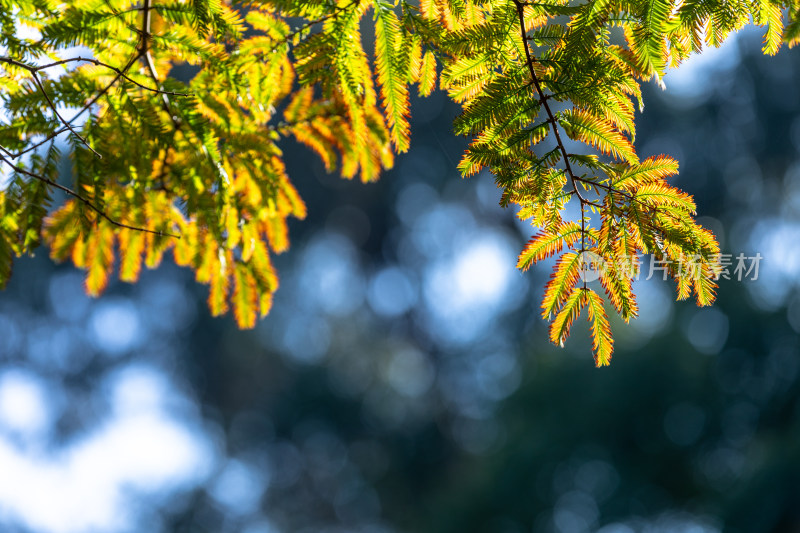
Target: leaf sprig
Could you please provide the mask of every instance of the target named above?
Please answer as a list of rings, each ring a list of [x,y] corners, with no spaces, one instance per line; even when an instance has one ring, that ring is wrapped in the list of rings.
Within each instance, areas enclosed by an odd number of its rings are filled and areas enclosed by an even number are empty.
[[[639,160],[634,143],[636,109],[642,109],[641,82],[663,79],[668,69],[707,46],[716,46],[751,20],[766,27],[763,50],[769,54],[800,41],[800,3],[796,0],[771,0],[723,2],[652,0],[523,1],[515,0],[255,0],[243,4],[206,0],[0,0],[0,98],[8,120],[0,125],[0,162],[9,179],[0,193],[0,286],[9,279],[14,256],[32,252],[43,240],[55,260],[68,260],[87,270],[86,291],[101,294],[116,264],[122,281],[136,282],[143,265],[154,269],[170,249],[177,264],[194,269],[196,281],[209,285],[209,307],[215,316],[231,309],[240,327],[250,327],[269,310],[278,282],[271,256],[288,248],[287,217],[305,217],[305,207],[285,170],[279,141],[291,137],[318,155],[328,171],[372,182],[410,145],[410,90],[426,96],[438,86],[464,109],[454,124],[456,133],[473,137],[458,167],[466,177],[488,167],[503,190],[501,206],[518,205],[518,216],[538,228],[519,256],[518,267],[525,269],[553,255],[557,259],[542,301],[542,317],[551,320],[550,340],[563,345],[574,322],[586,310],[596,365],[608,365],[614,350],[605,300],[626,322],[639,312],[632,284],[640,254],[652,254],[676,281],[678,300],[694,294],[698,305],[710,305],[715,297],[719,247],[712,233],[695,223],[693,198],[668,183],[679,167],[668,155]],[[64,158],[55,141],[66,137],[71,147],[71,182],[57,171]],[[191,81],[181,82],[170,75],[182,63],[198,68]],[[602,264],[597,282],[587,280],[585,273],[589,261]],[[579,219],[563,220],[568,202],[578,202]],[[53,188],[68,194],[65,202],[52,206]],[[71,46],[86,47],[85,57],[66,57]],[[19,37],[20,26],[32,28],[41,38]],[[361,31],[371,23],[375,41],[367,44]]]

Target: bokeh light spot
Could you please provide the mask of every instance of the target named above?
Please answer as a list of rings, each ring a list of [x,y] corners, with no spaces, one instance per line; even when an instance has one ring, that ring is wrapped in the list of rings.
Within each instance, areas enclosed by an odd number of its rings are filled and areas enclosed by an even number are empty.
[[[142,331],[139,312],[132,302],[122,299],[107,298],[96,305],[89,318],[89,324],[90,338],[98,349],[112,356],[118,356],[133,348],[141,341]]]
[[[367,295],[369,304],[376,313],[391,318],[405,313],[417,303],[417,287],[409,274],[403,269],[396,267],[387,267],[375,274],[370,281]]]

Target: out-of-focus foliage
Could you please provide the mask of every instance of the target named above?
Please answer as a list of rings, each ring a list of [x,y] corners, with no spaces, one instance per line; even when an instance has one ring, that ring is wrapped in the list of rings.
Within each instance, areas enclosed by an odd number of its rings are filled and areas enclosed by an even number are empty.
[[[715,295],[719,248],[712,233],[695,222],[693,198],[665,182],[677,172],[677,163],[666,155],[640,160],[633,146],[635,105],[642,107],[639,82],[656,78],[707,44],[716,46],[752,19],[768,27],[763,51],[774,54],[784,40],[794,45],[800,32],[793,1],[730,4],[592,1],[574,5],[558,0],[540,3],[500,0],[424,0],[418,6],[402,1],[326,1],[268,0],[234,4],[208,1],[48,0],[1,0],[0,62],[4,72],[0,87],[8,122],[0,126],[0,159],[10,173],[0,199],[0,283],[8,280],[13,256],[32,252],[43,238],[55,260],[69,260],[87,270],[86,289],[92,295],[102,292],[118,260],[120,279],[135,282],[143,264],[153,269],[170,248],[178,265],[193,267],[197,281],[211,285],[208,302],[214,316],[232,308],[240,327],[253,327],[258,316],[268,314],[278,282],[270,256],[288,247],[287,217],[305,217],[305,206],[287,176],[278,140],[291,136],[317,153],[329,171],[338,168],[343,177],[371,181],[393,164],[393,154],[409,149],[409,87],[416,82],[420,95],[430,94],[437,81],[464,110],[454,125],[457,133],[475,136],[459,167],[466,176],[488,167],[504,190],[501,205],[518,204],[520,217],[541,228],[522,251],[518,264],[523,269],[554,254],[560,254],[542,303],[543,317],[552,319],[550,340],[563,345],[576,318],[587,308],[597,365],[608,365],[614,347],[603,297],[582,278],[589,254],[604,263],[599,282],[615,310],[626,320],[637,315],[630,265],[644,252],[667,264],[681,300],[695,293],[698,305],[710,305]],[[71,143],[73,184],[59,182],[57,138],[64,133]],[[187,84],[169,73],[186,63],[198,70]],[[578,221],[562,219],[570,198],[579,201]],[[374,42],[362,38],[362,24],[371,17]],[[53,205],[53,188],[69,196],[62,205]],[[20,35],[22,25],[35,37]],[[83,55],[65,54],[75,46]]]
[[[800,239],[800,55],[785,49],[775,58],[760,57],[761,32],[752,27],[715,54],[701,56],[665,76],[666,93],[649,83],[643,88],[649,111],[638,122],[637,148],[642,159],[665,151],[682,163],[673,185],[694,190],[704,226],[714,229],[724,252],[763,253],[758,280],[722,280],[714,307],[696,308],[692,301],[672,303],[672,283],[647,278],[647,264],[634,286],[642,316],[626,326],[610,312],[617,357],[612,371],[597,373],[587,362],[588,328],[577,328],[563,350],[542,342],[547,327],[536,311],[549,268],[514,271],[515,254],[529,236],[530,226],[496,207],[500,195],[489,172],[461,182],[453,169],[466,141],[447,135],[458,109],[439,90],[425,100],[412,95],[414,148],[379,182],[365,186],[326,174],[322,163],[294,143],[285,143],[285,162],[310,213],[302,223],[290,219],[293,252],[275,257],[282,284],[269,315],[252,330],[239,331],[232,316],[212,320],[204,309],[205,287],[194,283],[191,270],[175,268],[171,255],[133,286],[111,279],[102,299],[82,295],[82,275],[69,264],[53,265],[43,254],[21,259],[0,302],[0,467],[2,531],[179,533],[201,531],[254,533],[379,532],[618,533],[647,532],[758,533],[795,530],[800,522],[800,424],[800,296],[799,249],[785,244]]]

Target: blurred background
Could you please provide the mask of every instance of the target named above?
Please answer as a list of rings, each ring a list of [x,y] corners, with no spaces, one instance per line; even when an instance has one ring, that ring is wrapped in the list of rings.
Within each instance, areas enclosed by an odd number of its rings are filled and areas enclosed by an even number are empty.
[[[458,111],[441,92],[414,102],[412,148],[378,184],[362,185],[326,175],[321,164],[296,145],[284,144],[289,172],[309,207],[309,219],[293,223],[291,251],[277,258],[281,282],[272,313],[252,331],[238,331],[231,317],[211,319],[205,305],[206,289],[195,284],[190,273],[167,263],[132,286],[117,282],[97,301],[83,295],[81,272],[39,256],[18,261],[9,287],[0,296],[0,530],[7,532],[220,532],[268,533],[289,532],[531,532],[578,533],[800,531],[800,68],[800,53],[786,50],[771,59],[760,56],[761,31],[751,30],[666,75],[666,93],[648,83],[636,143],[641,156],[669,153],[682,163],[676,184],[695,196],[701,223],[717,232],[724,253],[762,256],[757,279],[721,281],[717,305],[700,310],[692,301],[674,302],[674,284],[656,279],[636,282],[642,317],[628,325],[613,323],[616,350],[610,368],[594,368],[585,320],[579,321],[564,350],[550,345],[537,306],[551,266],[543,263],[524,274],[515,269],[517,253],[535,230],[498,206],[499,192],[489,174],[462,181],[454,168],[467,142],[451,135],[451,121]]]

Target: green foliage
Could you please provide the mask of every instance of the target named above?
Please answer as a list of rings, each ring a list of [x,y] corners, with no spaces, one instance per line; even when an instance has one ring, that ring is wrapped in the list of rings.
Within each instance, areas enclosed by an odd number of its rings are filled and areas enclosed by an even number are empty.
[[[329,171],[370,182],[393,164],[394,154],[410,147],[409,96],[412,83],[421,95],[429,95],[437,85],[463,106],[454,131],[473,138],[458,168],[467,176],[488,168],[503,191],[502,205],[517,204],[519,216],[540,229],[520,254],[518,266],[524,269],[552,255],[559,255],[542,302],[543,317],[552,319],[550,340],[562,345],[574,320],[587,308],[597,365],[609,364],[613,345],[603,297],[580,274],[588,252],[604,265],[597,283],[619,315],[626,321],[638,313],[631,282],[640,253],[667,262],[681,300],[694,292],[698,305],[713,303],[719,250],[713,235],[695,222],[693,198],[665,181],[677,172],[677,163],[665,155],[640,161],[634,148],[635,111],[642,108],[640,84],[665,72],[705,46],[719,46],[731,32],[752,21],[765,26],[764,51],[771,54],[798,41],[798,2],[607,0],[525,2],[518,0],[421,0],[417,5],[400,0],[258,0],[242,3],[164,0],[0,0],[0,95],[7,118],[0,126],[0,162],[9,177],[0,194],[0,285],[10,277],[12,257],[31,252],[44,240],[54,260],[70,260],[87,271],[86,291],[102,293],[117,263],[121,280],[136,282],[143,265],[154,269],[170,249],[177,264],[194,269],[197,281],[210,285],[208,305],[215,316],[232,308],[239,326],[250,327],[269,310],[278,281],[270,256],[288,249],[287,217],[305,217],[305,207],[285,171],[279,141],[290,136],[316,153]],[[64,134],[70,139],[71,184],[58,175],[62,156],[53,143]],[[200,68],[187,84],[169,74],[182,63]],[[578,203],[581,218],[567,222],[561,218],[568,202]],[[53,188],[68,195],[60,205],[51,206]],[[65,55],[72,45],[86,48],[85,58]],[[373,24],[374,44],[361,37],[366,24]]]

